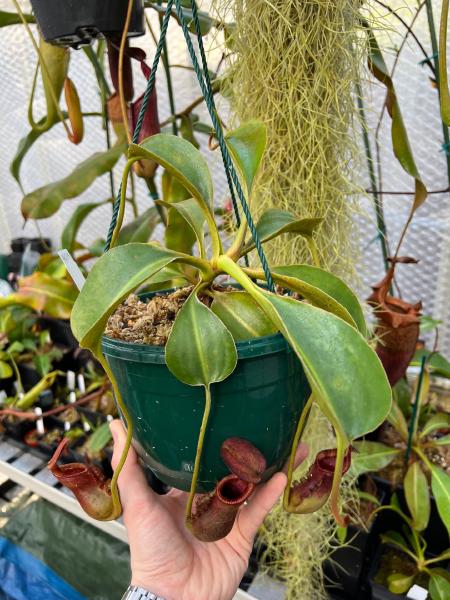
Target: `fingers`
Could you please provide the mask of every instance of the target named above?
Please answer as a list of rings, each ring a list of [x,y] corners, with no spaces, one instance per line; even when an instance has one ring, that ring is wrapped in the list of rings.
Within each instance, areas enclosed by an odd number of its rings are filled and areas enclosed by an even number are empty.
[[[266,484],[259,486],[247,505],[242,508],[238,514],[238,526],[241,533],[247,541],[251,543],[259,528],[267,515],[280,497],[283,492],[287,482],[287,478],[284,473],[280,472],[274,475]]]
[[[125,510],[132,500],[138,500],[143,497],[147,497],[153,495],[153,493],[147,484],[145,476],[139,464],[135,450],[130,446],[127,457],[118,479],[118,484],[121,500]],[[114,448],[111,463],[114,470],[116,469],[122,455],[126,440],[126,432],[120,420],[111,421],[110,428],[114,442]]]

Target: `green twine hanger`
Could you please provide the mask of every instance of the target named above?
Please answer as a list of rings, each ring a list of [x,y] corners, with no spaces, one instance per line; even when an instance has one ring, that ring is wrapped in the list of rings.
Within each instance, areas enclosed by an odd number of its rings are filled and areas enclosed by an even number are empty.
[[[240,216],[235,194],[236,192],[256,247],[263,269],[268,287],[271,292],[275,290],[267,259],[264,252],[247,202],[226,144],[221,124],[216,109],[201,32],[197,8],[195,0],[191,0],[193,20],[202,63],[202,67],[200,67],[192,42],[187,24],[185,20],[180,0],[175,0],[175,7],[178,19],[181,25],[192,63],[195,72],[213,125],[220,149],[233,205],[237,225],[240,226]],[[137,144],[147,106],[155,84],[155,77],[161,54],[164,45],[174,0],[168,0],[159,38],[150,74],[139,115],[131,142]],[[120,204],[121,190],[120,186],[113,208],[113,212],[106,242],[105,251],[109,250],[118,215]]]

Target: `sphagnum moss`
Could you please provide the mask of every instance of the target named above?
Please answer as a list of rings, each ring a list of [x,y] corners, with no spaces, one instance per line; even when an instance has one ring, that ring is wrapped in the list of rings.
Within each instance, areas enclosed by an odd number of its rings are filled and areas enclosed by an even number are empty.
[[[355,254],[355,241],[353,215],[356,209],[357,189],[352,173],[357,161],[357,116],[354,89],[362,54],[357,12],[360,3],[355,0],[250,0],[214,0],[220,18],[234,20],[231,58],[226,75],[231,93],[231,109],[236,119],[242,122],[254,118],[264,121],[268,128],[268,147],[255,191],[253,212],[257,215],[272,207],[289,210],[302,217],[322,217],[324,221],[316,236],[322,266],[347,277],[352,276]],[[283,236],[266,247],[270,263],[311,262],[308,249],[303,239]]]

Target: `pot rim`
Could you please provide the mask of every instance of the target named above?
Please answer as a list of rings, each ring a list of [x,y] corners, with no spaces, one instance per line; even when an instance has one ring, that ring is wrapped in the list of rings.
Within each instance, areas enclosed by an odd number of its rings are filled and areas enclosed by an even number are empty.
[[[142,363],[165,364],[165,346],[160,346],[145,344],[133,343],[103,335],[102,338],[102,350],[105,355],[130,361]],[[238,359],[254,358],[279,352],[293,352],[281,333],[277,333],[247,340],[239,341],[235,342]],[[179,288],[171,288],[140,294],[137,295],[141,298],[150,298],[158,294],[167,293]],[[236,285],[237,289],[241,286]]]
[[[165,364],[165,346],[158,346],[146,344],[133,343],[113,338],[103,335],[102,340],[102,350],[105,355],[125,360],[143,363]],[[280,352],[292,352],[284,338],[280,333],[276,333],[258,338],[235,342],[238,356],[238,359],[244,359],[262,356]]]

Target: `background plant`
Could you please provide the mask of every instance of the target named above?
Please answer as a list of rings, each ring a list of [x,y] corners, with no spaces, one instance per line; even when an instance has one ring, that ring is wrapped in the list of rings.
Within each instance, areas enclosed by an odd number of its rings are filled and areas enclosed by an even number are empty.
[[[387,578],[388,589],[395,594],[405,594],[417,580],[423,585],[423,574],[428,580],[427,587],[431,600],[440,600],[448,596],[450,592],[450,576],[444,566],[450,555],[450,551],[446,550],[437,556],[431,557],[426,555],[427,544],[416,525],[416,522],[403,512],[395,495],[394,494],[389,505],[378,508],[375,512],[387,510],[393,511],[401,518],[399,530],[392,530],[381,535],[382,542],[393,547],[411,559],[413,566],[413,571],[391,573]]]

